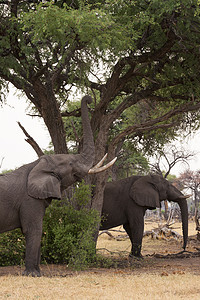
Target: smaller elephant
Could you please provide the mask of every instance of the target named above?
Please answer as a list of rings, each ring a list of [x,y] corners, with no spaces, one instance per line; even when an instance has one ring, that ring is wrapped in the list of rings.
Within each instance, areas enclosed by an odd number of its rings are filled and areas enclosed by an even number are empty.
[[[169,200],[178,203],[181,211],[183,235],[183,248],[186,249],[188,234],[188,210],[186,198],[182,193],[163,177],[156,175],[149,175],[145,176],[133,176],[117,181],[107,183],[105,187],[102,214],[102,219],[100,227],[100,230],[106,230],[118,226],[122,224],[130,239],[132,246],[130,256],[140,257],[141,253],[142,241],[144,229],[144,216],[147,209],[152,209],[159,208],[161,200]]]

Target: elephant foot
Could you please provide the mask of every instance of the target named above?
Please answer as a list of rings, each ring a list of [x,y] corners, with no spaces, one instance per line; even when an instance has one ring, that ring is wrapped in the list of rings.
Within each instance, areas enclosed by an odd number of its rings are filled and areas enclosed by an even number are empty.
[[[133,243],[132,246],[131,253],[129,255],[130,258],[135,258],[142,259],[143,257],[141,254],[141,244],[139,244]]]
[[[41,277],[41,274],[39,269],[25,269],[22,274],[22,276],[28,276],[37,277]]]
[[[130,259],[134,259],[132,258],[136,259],[140,259],[138,260],[143,259],[143,257],[140,252],[138,255],[138,253],[136,254],[130,253],[129,256]]]

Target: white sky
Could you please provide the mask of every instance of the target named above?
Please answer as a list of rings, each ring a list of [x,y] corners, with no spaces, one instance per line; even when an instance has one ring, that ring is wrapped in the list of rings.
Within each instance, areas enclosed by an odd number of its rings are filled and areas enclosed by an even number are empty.
[[[186,169],[190,169],[194,171],[196,170],[200,170],[200,149],[199,145],[200,135],[200,130],[195,133],[196,134],[191,134],[191,135],[184,139],[184,141],[179,141],[175,142],[175,145],[178,151],[184,150],[185,153],[195,153],[193,154],[195,155],[188,159],[187,163],[180,162],[175,165],[171,171],[170,174],[174,174],[177,176],[182,172],[186,170]],[[161,166],[161,170],[165,170],[165,168]]]
[[[43,121],[39,118],[35,118],[28,116],[26,110],[28,105],[23,97],[15,94],[12,89],[8,96],[7,101],[7,105],[0,106],[0,164],[3,157],[3,162],[0,171],[4,170],[13,169],[17,168],[24,164],[31,162],[37,159],[37,155],[33,149],[25,140],[25,135],[19,127],[17,123],[18,120],[27,131],[36,141],[42,149],[46,149],[48,147],[50,140],[49,134]],[[192,151],[197,153],[193,159],[189,161],[189,165],[192,170],[200,169],[200,130],[195,134],[185,140],[181,144],[184,149]],[[179,163],[173,168],[171,173],[177,175],[189,166]]]
[[[27,131],[36,141],[43,150],[48,147],[50,140],[49,134],[44,123],[41,119],[33,117],[28,116],[26,111],[25,111],[28,105],[25,100],[17,95],[15,95],[12,89],[8,96],[7,101],[7,105],[0,106],[0,164],[3,157],[3,162],[0,171],[4,170],[13,169],[22,165],[33,161],[38,158],[36,153],[33,149],[25,140],[26,137],[20,128],[17,123],[19,121],[21,124]]]

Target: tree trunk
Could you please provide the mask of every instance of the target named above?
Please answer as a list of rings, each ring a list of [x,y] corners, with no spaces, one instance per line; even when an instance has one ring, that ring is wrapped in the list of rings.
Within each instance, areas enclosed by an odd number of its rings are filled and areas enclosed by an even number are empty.
[[[165,220],[168,220],[169,215],[169,211],[168,202],[166,199],[164,202],[165,209],[165,213],[164,214]]]
[[[66,140],[66,136],[62,118],[57,101],[53,92],[50,84],[46,84],[46,86],[44,86],[41,82],[37,81],[38,82],[34,82],[34,88],[35,92],[34,99],[31,99],[31,100],[37,108],[42,116],[47,127],[54,147],[54,150],[56,154],[63,153],[63,154],[68,153],[67,149]]]
[[[93,103],[92,102],[92,98],[89,96],[87,95],[83,97],[81,103],[81,115],[82,119],[83,137],[83,148],[81,152],[82,160],[83,158],[83,163],[91,168],[94,162],[95,152],[94,138],[93,135],[91,127],[90,120],[88,114],[88,109],[87,104]]]
[[[95,146],[96,151],[95,152],[96,157],[95,159],[95,163],[99,161],[105,154],[107,151],[108,153],[108,161],[109,161],[114,158],[115,154],[114,148],[108,148],[108,134],[109,130],[108,129],[110,125],[109,122],[109,116],[104,115],[101,120],[101,124],[100,127],[96,141]],[[93,179],[92,184],[96,185],[95,186],[92,201],[91,208],[96,210],[98,211],[100,216],[102,211],[103,201],[104,191],[105,185],[108,179],[111,168],[101,173],[96,174]],[[98,224],[96,232],[94,238],[95,242],[97,242],[100,224]]]

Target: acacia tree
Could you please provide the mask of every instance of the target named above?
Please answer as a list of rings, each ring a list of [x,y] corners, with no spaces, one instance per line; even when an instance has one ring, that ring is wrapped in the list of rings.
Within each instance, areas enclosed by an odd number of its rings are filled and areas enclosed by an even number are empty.
[[[36,110],[38,115],[43,118],[51,137],[55,153],[67,153],[64,118],[72,115],[78,118],[81,114],[79,109],[69,111],[68,104],[74,88],[83,93],[92,93],[94,100],[94,104],[91,114],[91,124],[95,139],[96,153],[96,161],[108,152],[110,158],[114,157],[117,146],[123,141],[129,141],[138,149],[145,149],[149,151],[154,151],[158,144],[162,145],[187,128],[197,129],[198,125],[200,103],[199,96],[200,92],[199,75],[200,56],[199,51],[200,29],[200,19],[198,9],[198,0],[171,0],[167,1],[143,0],[130,1],[126,0],[90,1],[48,1],[0,0],[0,33],[1,37],[0,50],[0,87],[3,95],[10,82],[18,89],[23,91]],[[104,173],[96,176],[92,179],[96,186],[92,203],[93,207],[101,211],[103,195],[103,188],[108,175]]]

